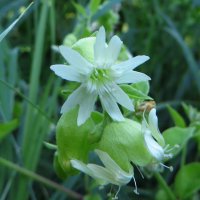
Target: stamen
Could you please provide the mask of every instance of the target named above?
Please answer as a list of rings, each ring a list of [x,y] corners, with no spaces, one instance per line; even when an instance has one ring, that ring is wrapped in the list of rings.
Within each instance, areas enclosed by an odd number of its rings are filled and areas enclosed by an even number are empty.
[[[121,188],[120,185],[115,195],[112,199],[115,200],[113,199],[118,199],[118,194]]]
[[[173,171],[173,167],[171,166],[167,166],[162,163],[159,163],[160,165],[170,170],[171,173]]]
[[[144,177],[141,171],[137,165],[136,166],[136,167],[140,174],[142,178],[143,180],[144,178]]]
[[[169,152],[175,149],[180,148],[180,145],[176,144],[176,145],[169,149],[168,150],[169,145],[166,145],[165,149],[164,147],[165,151],[165,152]]]
[[[139,195],[138,191],[137,190],[137,186],[136,181],[133,175],[133,178],[135,186],[134,193],[138,195]]]

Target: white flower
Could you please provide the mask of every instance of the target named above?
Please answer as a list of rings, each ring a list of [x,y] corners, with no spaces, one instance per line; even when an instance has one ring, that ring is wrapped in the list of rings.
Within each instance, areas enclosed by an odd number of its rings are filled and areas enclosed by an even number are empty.
[[[138,72],[132,70],[149,59],[149,56],[139,56],[133,57],[126,61],[119,63],[116,62],[122,46],[122,42],[118,36],[113,36],[108,44],[105,41],[105,30],[102,26],[98,31],[94,45],[94,62],[92,63],[83,58],[77,51],[64,46],[60,46],[60,51],[62,55],[68,63],[69,65],[56,64],[50,67],[58,76],[69,81],[75,81],[81,83],[80,87],[73,92],[64,103],[61,109],[61,113],[67,112],[78,104],[80,106],[78,115],[77,124],[81,125],[89,118],[91,113],[94,109],[94,105],[98,96],[103,107],[113,120],[119,121],[123,121],[124,118],[118,106],[120,104],[129,110],[133,111],[134,107],[132,102],[127,95],[117,84],[128,83],[133,83],[150,80],[148,76],[142,73]]]
[[[153,108],[149,113],[148,119],[148,123],[146,120],[144,116],[143,117],[142,127],[142,131],[144,135],[145,142],[148,150],[158,163],[162,163],[160,162],[165,158],[170,158],[173,156],[170,154],[166,153],[167,151],[165,147],[164,149],[165,143],[164,139],[159,130],[158,125],[158,119],[156,115],[156,109]],[[167,145],[166,147],[168,147]]]
[[[95,151],[104,165],[106,166],[104,167],[94,164],[86,164],[78,160],[71,160],[71,163],[74,168],[81,171],[95,179],[100,185],[105,185],[110,183],[116,185],[121,186],[126,184],[130,182],[130,181],[134,176],[133,169],[132,167],[128,173],[122,169],[120,167],[106,152],[99,150],[95,150]]]

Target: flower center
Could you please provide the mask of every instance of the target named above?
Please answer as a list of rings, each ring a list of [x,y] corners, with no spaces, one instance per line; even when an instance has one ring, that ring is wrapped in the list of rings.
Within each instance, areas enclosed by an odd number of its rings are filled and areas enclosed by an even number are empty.
[[[110,80],[110,70],[108,69],[103,69],[95,68],[92,72],[90,76],[90,78],[93,82],[94,81],[102,82]]]
[[[103,86],[105,86],[110,82],[112,82],[111,70],[108,67],[107,69],[103,68],[94,68],[88,79],[87,86],[87,87],[89,90],[90,91],[98,90],[99,89]]]

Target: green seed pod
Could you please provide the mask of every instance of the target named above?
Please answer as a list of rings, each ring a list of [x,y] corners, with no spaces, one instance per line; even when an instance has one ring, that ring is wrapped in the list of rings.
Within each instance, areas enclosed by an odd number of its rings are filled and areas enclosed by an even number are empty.
[[[70,160],[72,159],[76,159],[80,160],[84,162],[87,162],[88,157],[88,153],[91,149],[91,146],[88,140],[88,135],[94,128],[94,123],[92,119],[90,118],[82,125],[81,126],[77,126],[77,121],[78,109],[76,108],[72,110],[63,114],[59,120],[57,126],[56,132],[56,136],[58,152],[58,161],[62,169],[71,175],[77,171],[71,167]]]
[[[145,166],[150,163],[153,158],[147,149],[146,145],[145,144],[144,137],[141,131],[141,125],[137,122],[127,119],[126,118],[124,122],[113,122],[106,126],[106,127],[99,143],[99,147],[98,148],[106,152],[118,163],[121,168],[127,171],[130,169],[130,162],[132,162],[137,165],[140,166]]]

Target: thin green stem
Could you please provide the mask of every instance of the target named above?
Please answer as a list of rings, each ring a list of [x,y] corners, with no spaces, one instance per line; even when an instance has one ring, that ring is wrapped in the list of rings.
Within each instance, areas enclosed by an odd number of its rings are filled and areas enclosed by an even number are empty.
[[[75,199],[83,200],[82,199],[84,198],[81,195],[64,187],[65,186],[59,185],[59,184],[48,179],[33,172],[17,165],[1,157],[0,158],[0,163],[5,166],[14,170],[28,177],[44,184],[48,186],[49,187],[53,188],[57,190],[59,190],[65,193],[69,196]]]
[[[29,104],[30,105],[34,108],[43,116],[51,123],[52,123],[52,121],[47,114],[36,105],[28,98],[16,88],[12,86],[12,85],[7,82],[3,81],[5,80],[0,79],[0,81],[1,83],[9,88],[19,95],[21,97],[26,100]]]
[[[155,173],[155,177],[160,185],[166,193],[168,196],[169,200],[176,200],[176,198],[169,186],[167,184],[163,177],[158,173]]]
[[[182,150],[181,161],[181,166],[182,168],[185,164],[186,159],[187,149],[186,145],[185,144]]]

